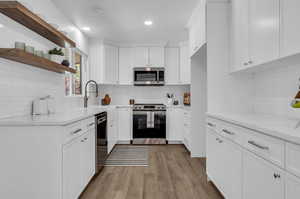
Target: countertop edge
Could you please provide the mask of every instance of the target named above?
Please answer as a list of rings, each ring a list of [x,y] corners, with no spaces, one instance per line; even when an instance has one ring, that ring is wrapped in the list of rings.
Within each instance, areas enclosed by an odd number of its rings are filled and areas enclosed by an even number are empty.
[[[263,134],[292,143],[299,145],[300,145],[300,137],[290,135],[277,130],[271,129],[261,126],[249,123],[243,121],[230,118],[230,116],[226,117],[225,115],[227,114],[223,114],[209,113],[209,112],[205,114],[209,117],[221,120],[234,124],[247,129],[255,131],[259,133]]]

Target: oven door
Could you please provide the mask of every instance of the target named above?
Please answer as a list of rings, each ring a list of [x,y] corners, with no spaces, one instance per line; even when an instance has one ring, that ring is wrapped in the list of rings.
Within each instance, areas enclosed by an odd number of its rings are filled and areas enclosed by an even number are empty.
[[[133,139],[139,139],[144,138],[142,139],[149,138],[166,138],[166,115],[165,111],[134,111],[133,116]]]

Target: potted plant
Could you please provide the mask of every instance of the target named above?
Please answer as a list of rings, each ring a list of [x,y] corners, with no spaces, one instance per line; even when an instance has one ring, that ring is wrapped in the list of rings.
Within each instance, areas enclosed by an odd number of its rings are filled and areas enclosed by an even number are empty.
[[[51,60],[59,64],[63,64],[61,63],[63,62],[65,58],[63,50],[61,48],[59,49],[55,48],[51,50],[50,49],[49,53],[51,56]]]

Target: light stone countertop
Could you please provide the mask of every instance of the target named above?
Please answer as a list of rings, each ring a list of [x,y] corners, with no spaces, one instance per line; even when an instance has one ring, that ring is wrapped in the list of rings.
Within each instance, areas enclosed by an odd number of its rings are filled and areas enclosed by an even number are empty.
[[[116,106],[91,106],[86,109],[82,108],[74,109],[68,111],[55,113],[56,114],[45,115],[41,115],[33,116],[29,115],[21,116],[11,117],[0,119],[0,126],[64,126],[93,116],[104,111],[106,111],[113,108],[116,108]]]
[[[213,118],[222,120],[237,125],[268,135],[287,141],[298,144],[300,144],[300,127],[296,128],[300,121],[300,119],[293,119],[282,117],[269,115],[251,114],[247,114],[225,113],[207,113],[207,116]]]

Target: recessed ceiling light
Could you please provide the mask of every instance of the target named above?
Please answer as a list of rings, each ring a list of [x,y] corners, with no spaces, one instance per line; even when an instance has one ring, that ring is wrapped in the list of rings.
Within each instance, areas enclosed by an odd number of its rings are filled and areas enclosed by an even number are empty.
[[[3,28],[5,26],[2,24],[0,24],[0,28]]]
[[[89,27],[82,27],[81,29],[84,31],[90,31],[92,29]]]
[[[144,21],[144,23],[146,26],[150,26],[154,24],[153,23],[151,20],[148,20]]]

